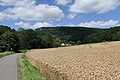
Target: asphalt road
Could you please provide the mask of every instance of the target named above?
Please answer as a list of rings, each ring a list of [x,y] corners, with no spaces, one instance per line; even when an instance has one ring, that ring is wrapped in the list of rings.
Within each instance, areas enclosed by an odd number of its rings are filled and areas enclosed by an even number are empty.
[[[18,74],[17,61],[18,63],[17,59],[20,54],[12,54],[14,55],[5,56],[7,57],[0,58],[0,80],[18,80]]]

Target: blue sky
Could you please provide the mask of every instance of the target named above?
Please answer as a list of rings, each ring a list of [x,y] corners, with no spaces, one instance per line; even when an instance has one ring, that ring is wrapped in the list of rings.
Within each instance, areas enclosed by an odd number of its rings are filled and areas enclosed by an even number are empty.
[[[120,0],[8,0],[0,0],[0,25],[6,25],[11,27],[12,28],[16,29],[21,28],[30,29],[34,29],[42,27],[63,26],[82,26],[86,27],[103,28],[107,28],[115,26],[118,26],[120,23]]]

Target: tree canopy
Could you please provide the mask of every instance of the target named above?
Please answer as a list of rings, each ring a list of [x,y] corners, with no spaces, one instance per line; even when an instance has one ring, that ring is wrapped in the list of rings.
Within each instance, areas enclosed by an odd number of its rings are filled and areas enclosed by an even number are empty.
[[[61,43],[74,44],[74,45],[88,43],[95,43],[107,41],[115,41],[120,40],[120,27],[114,27],[107,29],[88,28],[82,27],[52,27],[40,28],[35,30],[29,29],[23,29],[21,28],[17,30],[11,29],[10,27],[6,26],[0,25],[0,52],[9,51],[13,51],[18,52],[18,50],[25,49],[29,49],[46,48],[50,48],[59,47]]]

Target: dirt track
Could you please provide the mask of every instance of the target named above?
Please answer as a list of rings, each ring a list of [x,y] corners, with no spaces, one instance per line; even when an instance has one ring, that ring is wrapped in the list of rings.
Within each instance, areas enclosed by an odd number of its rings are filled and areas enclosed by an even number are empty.
[[[77,46],[61,48],[45,49],[32,50],[28,52],[27,57],[29,61],[43,72],[48,74],[51,80],[120,80],[120,42],[118,41],[119,42],[114,42],[94,44]]]

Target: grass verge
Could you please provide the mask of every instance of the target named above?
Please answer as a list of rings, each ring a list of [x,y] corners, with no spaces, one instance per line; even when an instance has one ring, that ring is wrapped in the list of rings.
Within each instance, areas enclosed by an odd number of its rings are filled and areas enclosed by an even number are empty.
[[[43,74],[39,72],[41,71],[38,70],[28,62],[25,56],[25,53],[23,53],[19,58],[19,80],[47,80],[47,77]]]
[[[15,54],[15,52],[2,52],[4,53],[0,53],[0,58],[1,58],[8,55]]]
[[[29,50],[25,49],[27,50],[19,50],[20,53],[25,53]]]

